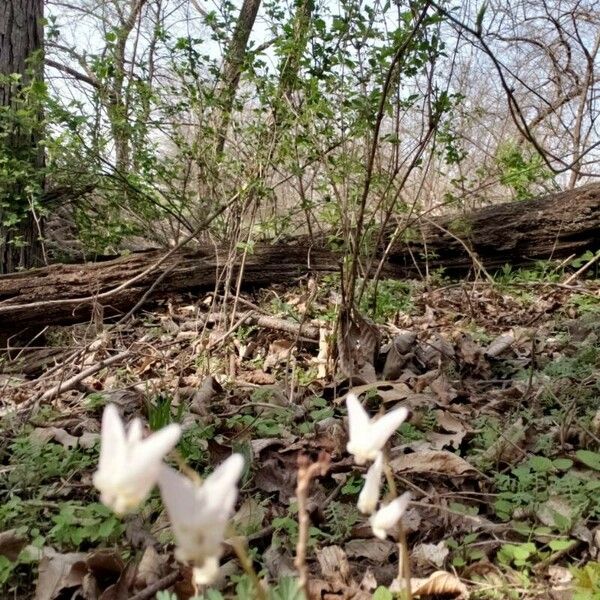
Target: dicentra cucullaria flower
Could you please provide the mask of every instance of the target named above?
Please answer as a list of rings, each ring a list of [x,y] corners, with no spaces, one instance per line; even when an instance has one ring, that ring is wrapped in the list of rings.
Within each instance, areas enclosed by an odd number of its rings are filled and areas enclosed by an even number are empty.
[[[408,410],[403,407],[393,410],[379,418],[370,419],[368,414],[354,394],[348,394],[346,401],[349,419],[349,441],[347,445],[348,452],[354,455],[355,462],[359,465],[375,459],[390,437],[405,420],[408,415]]]
[[[383,454],[379,452],[374,462],[368,470],[365,478],[365,482],[358,499],[357,506],[360,512],[364,514],[370,514],[374,512],[379,501],[381,480],[383,469]]]
[[[124,514],[139,505],[147,496],[156,483],[162,467],[162,460],[178,442],[181,432],[179,425],[172,424],[143,439],[143,428],[140,419],[133,420],[127,433],[115,405],[107,405],[103,414],[101,434],[101,444],[98,469],[93,477],[94,486],[101,492],[101,501],[118,514]]]
[[[407,508],[412,496],[410,492],[406,492],[380,509],[370,517],[370,522],[372,529],[374,535],[383,540],[386,538],[390,530],[395,527]]]
[[[162,468],[159,478],[159,485],[176,540],[176,557],[181,561],[190,563],[194,566],[193,578],[196,585],[205,585],[213,582],[218,573],[219,561],[222,551],[221,547],[228,522],[233,512],[238,492],[237,485],[245,464],[242,455],[234,454],[223,463],[199,486],[186,477],[166,466]]]

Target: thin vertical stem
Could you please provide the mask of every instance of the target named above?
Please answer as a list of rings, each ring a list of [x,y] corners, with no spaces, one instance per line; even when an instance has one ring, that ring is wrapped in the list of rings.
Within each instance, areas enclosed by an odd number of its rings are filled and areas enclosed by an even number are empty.
[[[299,587],[303,591],[305,598],[308,598],[307,582],[308,580],[308,573],[306,565],[306,554],[309,538],[310,519],[307,508],[309,487],[312,479],[318,475],[324,476],[329,468],[330,462],[330,456],[322,451],[317,461],[312,464],[306,455],[300,455],[298,459],[298,475],[296,492],[298,507],[298,518],[299,528],[298,541],[296,547],[296,552],[295,565],[298,570],[299,576]]]

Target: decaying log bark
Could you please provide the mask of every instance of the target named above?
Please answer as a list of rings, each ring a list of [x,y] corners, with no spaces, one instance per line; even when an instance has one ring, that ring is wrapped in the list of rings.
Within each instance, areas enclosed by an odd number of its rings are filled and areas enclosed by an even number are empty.
[[[430,270],[443,267],[446,273],[454,274],[470,268],[474,264],[465,246],[472,251],[488,270],[505,265],[522,266],[532,265],[534,261],[552,258],[561,258],[600,248],[600,184],[586,186],[537,199],[489,206],[463,216],[451,216],[428,220],[420,219],[419,225],[411,229],[411,242],[398,241],[393,245],[389,258],[390,265],[417,273],[426,261]]]
[[[430,270],[442,266],[451,272],[465,271],[473,266],[473,254],[488,269],[508,263],[517,266],[531,264],[534,259],[558,258],[600,248],[600,185],[594,185],[532,201],[491,206],[462,217],[451,217],[421,222],[413,241],[394,243],[382,277],[412,277],[423,271],[425,254]],[[206,249],[195,251],[179,251],[157,264],[164,255],[161,251],[143,252],[101,263],[78,265],[58,265],[0,277],[0,333],[13,332],[28,326],[82,322],[94,314],[104,317],[124,314],[139,302],[174,293],[214,288],[218,270],[226,263],[226,253]],[[339,272],[340,255],[323,248],[309,247],[297,242],[272,246],[258,246],[246,258],[244,270],[245,286],[260,286],[291,281],[309,272]]]
[[[58,265],[0,277],[0,332],[12,331],[25,326],[72,323],[85,321],[95,314],[106,317],[123,314],[136,304],[158,280],[147,300],[171,293],[214,288],[218,269],[226,264],[227,256],[225,252],[217,254],[210,250],[177,252],[155,268],[150,268],[160,260],[164,253],[160,251],[143,252],[105,262],[76,265]],[[245,285],[262,286],[277,282],[289,282],[311,270],[328,273],[339,271],[339,256],[327,250],[309,249],[298,246],[262,246],[246,257],[244,272]],[[146,270],[151,271],[131,284],[126,283],[139,276]]]

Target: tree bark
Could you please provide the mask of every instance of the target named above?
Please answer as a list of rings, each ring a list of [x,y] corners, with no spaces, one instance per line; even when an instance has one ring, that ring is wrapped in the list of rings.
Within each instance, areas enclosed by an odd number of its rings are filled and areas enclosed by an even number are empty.
[[[409,241],[394,242],[387,262],[395,268],[414,274],[422,273],[426,264],[430,271],[441,268],[451,275],[463,273],[474,266],[471,253],[488,269],[499,268],[506,264],[517,266],[531,266],[535,261],[566,257],[570,255],[600,248],[600,184],[593,184],[527,201],[521,201],[489,206],[464,215],[454,215],[428,220],[420,217],[418,225],[410,230],[411,234]]]
[[[261,0],[244,0],[237,20],[235,28],[226,53],[222,74],[223,80],[219,98],[221,106],[220,111],[220,121],[218,132],[217,155],[222,154],[225,144],[235,98],[246,58],[247,45],[261,4]]]
[[[0,332],[32,325],[82,322],[93,314],[105,317],[123,314],[137,303],[158,280],[159,282],[148,296],[148,300],[171,293],[214,288],[218,267],[223,268],[228,256],[227,250],[215,254],[212,249],[176,253],[155,268],[150,268],[165,254],[160,251],[143,252],[105,262],[79,265],[58,265],[0,277]],[[257,247],[254,252],[245,258],[244,279],[246,286],[263,286],[276,282],[289,282],[312,270],[322,272],[337,272],[339,268],[339,256],[328,250],[281,245]],[[123,287],[124,283],[147,270],[151,271],[130,285]]]
[[[36,221],[32,206],[43,190],[44,150],[39,146],[41,116],[36,106],[28,104],[28,100],[23,94],[23,88],[42,77],[43,72],[41,52],[43,47],[43,0],[1,0],[0,5],[0,155],[8,166],[11,180],[0,181],[0,274],[41,264],[41,249],[42,219]],[[23,120],[14,116],[23,109],[30,114]],[[15,73],[20,79],[10,79]]]
[[[280,65],[280,74],[278,96],[277,94],[278,101],[282,98],[288,95],[298,87],[298,77],[302,58],[306,49],[311,25],[311,21],[315,6],[314,0],[297,0],[295,14],[291,24],[291,38],[289,41],[289,50],[286,55],[282,58]]]
[[[600,183],[536,200],[491,206],[461,217],[445,217],[421,224],[412,241],[395,242],[381,275],[395,278],[414,277],[425,272],[426,262],[431,270],[442,266],[450,273],[463,273],[474,267],[473,257],[490,270],[508,263],[514,266],[527,266],[540,259],[557,258],[600,249]],[[87,320],[92,315],[103,317],[122,315],[136,305],[173,293],[214,289],[217,273],[227,259],[227,250],[215,252],[211,249],[179,251],[157,265],[163,254],[159,250],[136,254],[101,263],[78,265],[59,265],[0,277],[0,333],[14,332],[29,326],[72,323]],[[308,272],[323,273],[338,272],[341,256],[323,247],[310,246],[306,239],[297,239],[286,244],[257,246],[253,254],[247,256],[244,273],[245,286],[261,286],[292,281]]]

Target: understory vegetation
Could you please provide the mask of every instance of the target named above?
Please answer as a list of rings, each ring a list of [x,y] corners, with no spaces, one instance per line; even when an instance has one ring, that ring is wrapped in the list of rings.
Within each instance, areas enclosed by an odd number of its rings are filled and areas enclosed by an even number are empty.
[[[173,421],[183,426],[176,459],[203,476],[232,451],[242,454],[247,464],[240,483],[240,499],[228,535],[247,540],[253,570],[271,584],[271,598],[301,598],[294,576],[293,557],[299,534],[296,474],[299,455],[327,452],[332,462],[327,474],[313,482],[307,545],[311,592],[392,599],[398,594],[398,545],[372,537],[356,505],[365,472],[347,459],[346,410],[343,401],[350,382],[330,379],[332,364],[319,373],[319,339],[281,333],[281,322],[333,324],[339,278],[320,280],[316,296],[307,280],[283,289],[274,288],[241,298],[272,319],[272,328],[259,327],[242,319],[231,329],[210,317],[210,296],[191,304],[187,297],[174,298],[168,308],[141,313],[134,327],[100,331],[90,363],[109,350],[129,349],[129,356],[120,367],[101,371],[82,386],[45,404],[26,422],[18,409],[2,418],[4,464],[0,478],[1,582],[8,596],[28,597],[37,578],[37,598],[53,598],[82,585],[86,577],[104,588],[128,580],[132,595],[175,569],[169,549],[174,542],[156,492],[137,514],[119,518],[93,496],[91,478],[98,461],[100,416],[107,403],[117,404],[125,414],[141,414],[155,432]],[[410,416],[392,438],[387,454],[397,487],[412,491],[413,501],[403,519],[414,579],[441,571],[459,579],[446,582],[448,595],[458,597],[465,582],[473,598],[538,598],[550,591],[567,590],[576,599],[596,598],[600,592],[597,527],[600,516],[600,368],[599,281],[592,276],[574,286],[560,286],[565,275],[544,264],[533,270],[501,271],[493,284],[454,283],[442,278],[436,283],[382,281],[370,298],[383,344],[375,362],[376,380],[354,388],[372,414],[398,404],[410,408]],[[256,598],[252,577],[244,573],[227,542],[218,587],[200,593],[200,598]],[[4,398],[25,407],[55,381],[52,376],[32,386],[15,373],[37,353],[33,351],[5,364]],[[57,354],[91,340],[89,328],[76,326],[47,333]],[[175,586],[180,598],[190,595],[183,576]],[[402,348],[410,331],[416,334],[410,349]],[[396,372],[390,373],[390,356],[397,351]],[[49,581],[56,586],[54,594],[43,592]],[[175,599],[168,591],[156,597]]]
[[[511,599],[600,600],[600,213],[599,154],[600,8],[598,0],[338,0],[0,0],[0,598],[41,600],[223,600]]]

